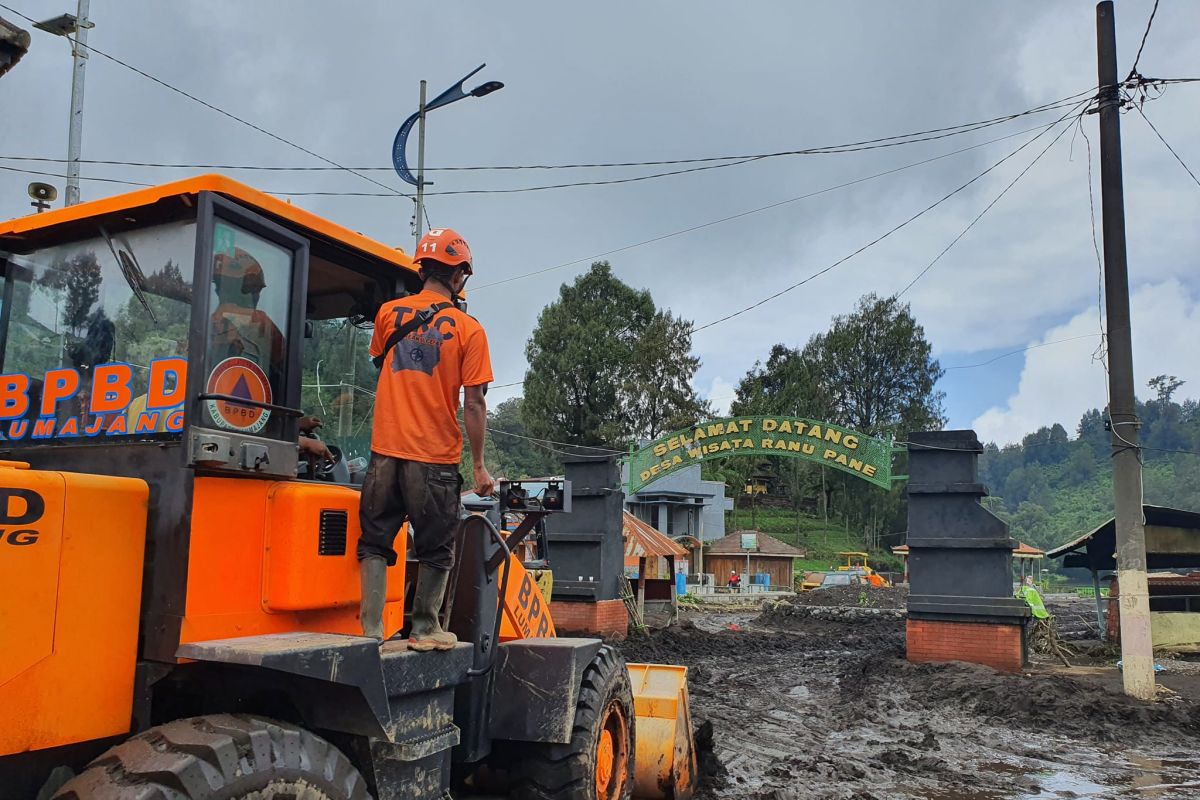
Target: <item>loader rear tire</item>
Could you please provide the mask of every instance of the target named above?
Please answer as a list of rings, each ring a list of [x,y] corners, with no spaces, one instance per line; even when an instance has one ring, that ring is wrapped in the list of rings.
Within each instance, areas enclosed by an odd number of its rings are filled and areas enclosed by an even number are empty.
[[[634,783],[634,706],[629,676],[623,658],[611,647],[604,645],[584,671],[576,707],[571,743],[530,745],[516,769],[513,796],[519,800],[630,800]]]
[[[86,770],[61,788],[53,800],[189,800],[202,797],[216,800],[371,800],[365,780],[345,755],[324,739],[293,725],[252,716],[219,714],[178,720],[147,730],[110,749],[90,764]]]

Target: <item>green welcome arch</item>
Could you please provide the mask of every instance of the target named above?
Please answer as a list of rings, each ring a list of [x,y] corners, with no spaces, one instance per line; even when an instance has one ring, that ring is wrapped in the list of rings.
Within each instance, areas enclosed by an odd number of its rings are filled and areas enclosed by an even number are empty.
[[[811,419],[781,416],[746,416],[717,419],[674,432],[631,452],[629,458],[629,494],[635,493],[653,481],[687,466],[712,459],[736,455],[783,456],[819,463],[848,473],[886,489],[895,481],[906,477],[891,475],[892,454],[905,449],[896,447],[889,441],[873,437],[836,425]]]

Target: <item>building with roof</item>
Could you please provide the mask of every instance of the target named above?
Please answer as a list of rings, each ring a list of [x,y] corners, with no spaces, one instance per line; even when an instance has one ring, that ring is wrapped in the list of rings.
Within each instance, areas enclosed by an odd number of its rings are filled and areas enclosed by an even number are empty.
[[[1163,571],[1200,570],[1200,512],[1143,504],[1145,524],[1145,549],[1151,616],[1153,646],[1183,650],[1200,650],[1200,582],[1190,575],[1181,575]],[[1090,572],[1095,593],[1097,622],[1101,631],[1109,630],[1111,639],[1119,638],[1119,586],[1114,578],[1107,609],[1109,618],[1106,624],[1100,581],[1102,573],[1116,573],[1116,519],[1110,519],[1088,533],[1047,552],[1048,557],[1062,560],[1064,568],[1083,568]]]
[[[743,586],[762,582],[756,576],[766,576],[767,588],[791,591],[794,586],[794,560],[806,556],[805,551],[787,544],[769,535],[756,531],[738,531],[708,544],[704,551],[705,571],[715,576],[717,586],[726,586],[730,573],[735,572],[741,577]]]
[[[625,550],[625,575],[629,578],[641,617],[649,627],[666,627],[677,617],[677,585],[676,580],[677,564],[682,568],[688,555],[688,550],[626,510],[623,514],[623,531]]]
[[[638,518],[672,539],[690,537],[706,542],[722,538],[725,534],[725,511],[733,509],[733,500],[726,496],[726,486],[723,482],[703,480],[700,465],[696,464],[679,470],[654,481],[635,493],[626,496],[626,508]],[[628,466],[625,464],[623,477],[628,487]]]

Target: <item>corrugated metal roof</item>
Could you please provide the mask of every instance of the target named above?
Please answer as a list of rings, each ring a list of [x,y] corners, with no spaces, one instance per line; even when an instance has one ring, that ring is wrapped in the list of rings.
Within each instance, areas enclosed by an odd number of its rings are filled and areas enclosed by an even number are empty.
[[[1147,525],[1193,529],[1200,529],[1200,513],[1186,510],[1145,504],[1143,508],[1143,515]],[[1060,558],[1087,546],[1092,540],[1103,534],[1107,536],[1115,536],[1115,519],[1110,519],[1091,531],[1046,553],[1049,558]],[[1200,550],[1200,540],[1196,547]]]
[[[625,542],[625,556],[638,558],[649,557],[685,557],[689,553],[686,549],[626,510],[623,514],[623,531]]]

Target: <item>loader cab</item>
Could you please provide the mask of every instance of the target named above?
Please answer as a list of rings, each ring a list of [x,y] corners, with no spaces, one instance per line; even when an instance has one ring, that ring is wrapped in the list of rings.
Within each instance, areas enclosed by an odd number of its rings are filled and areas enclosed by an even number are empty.
[[[105,448],[118,463],[147,446],[176,450],[182,467],[244,476],[330,478],[298,463],[296,442],[302,416],[319,417],[319,435],[345,457],[344,476],[360,476],[369,447],[374,372],[366,351],[375,311],[382,302],[418,288],[418,279],[407,256],[226,178],[208,176],[0,224],[0,449],[14,457],[55,451],[58,468],[69,468],[76,448]]]

